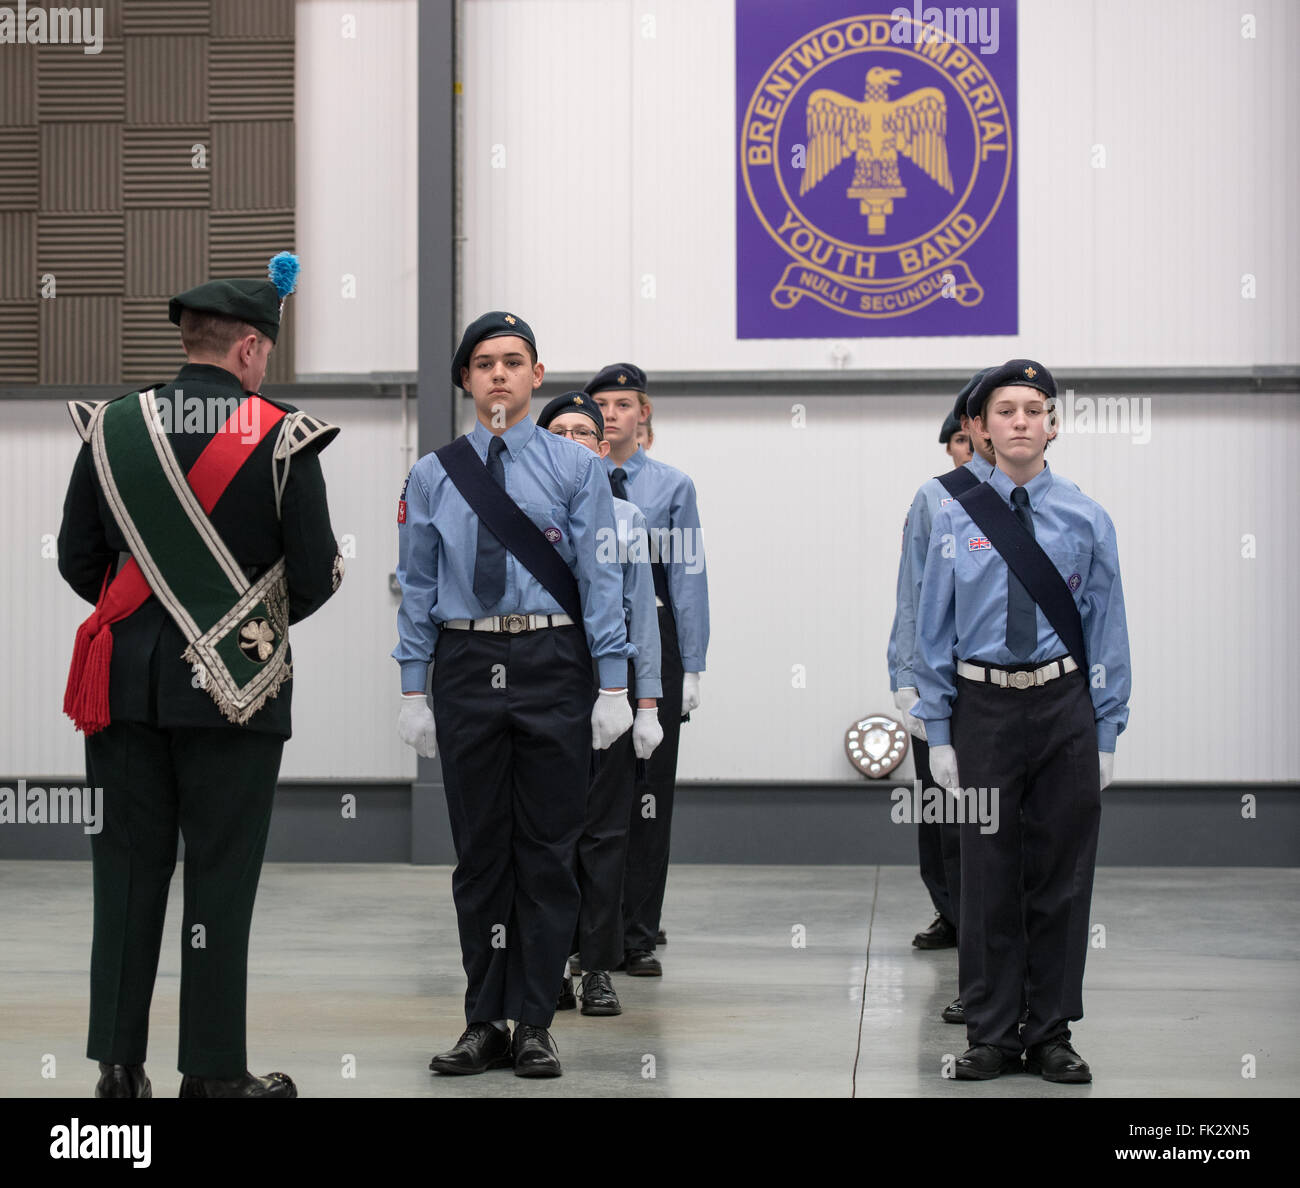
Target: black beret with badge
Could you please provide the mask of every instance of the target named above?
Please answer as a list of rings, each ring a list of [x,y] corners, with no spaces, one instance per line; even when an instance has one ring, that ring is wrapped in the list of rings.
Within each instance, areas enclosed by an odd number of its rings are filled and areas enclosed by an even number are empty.
[[[537,420],[538,428],[547,429],[553,420],[560,415],[572,412],[580,413],[590,418],[603,439],[604,433],[604,424],[603,415],[599,407],[589,394],[578,391],[570,391],[554,398],[545,406]]]
[[[617,389],[646,393],[646,373],[634,364],[626,363],[615,363],[603,367],[587,384],[584,389],[587,394],[593,394],[604,390]]]
[[[1036,361],[1028,359],[1012,359],[998,367],[988,369],[970,394],[967,401],[967,415],[973,418],[981,414],[988,399],[996,389],[1006,386],[1026,386],[1036,389],[1049,399],[1055,400],[1057,393],[1055,381],[1048,370]]]
[[[967,411],[967,401],[979,383],[988,373],[991,369],[985,368],[974,372],[959,393],[954,404],[951,415],[959,424],[962,417],[970,415]]]
[[[525,340],[536,355],[536,342],[532,329],[521,317],[505,311],[491,311],[478,317],[466,328],[452,361],[451,369],[453,382],[456,386],[464,388],[461,378],[462,369],[467,368],[475,347],[481,342],[494,337],[517,336]]]
[[[232,318],[252,326],[275,342],[277,338],[284,300],[294,289],[299,269],[298,257],[288,252],[280,252],[270,259],[267,279],[232,278],[208,281],[171,298],[169,305],[169,320],[179,326],[183,310]]]

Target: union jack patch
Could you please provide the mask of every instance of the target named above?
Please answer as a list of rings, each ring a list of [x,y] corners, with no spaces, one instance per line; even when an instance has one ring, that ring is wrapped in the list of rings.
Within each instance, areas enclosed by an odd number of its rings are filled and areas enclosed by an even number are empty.
[[[977,537],[968,539],[968,551],[988,550],[992,548],[991,543],[987,537]]]
[[[954,502],[954,498],[949,497],[941,499],[938,506],[941,508],[945,506],[950,503]]]

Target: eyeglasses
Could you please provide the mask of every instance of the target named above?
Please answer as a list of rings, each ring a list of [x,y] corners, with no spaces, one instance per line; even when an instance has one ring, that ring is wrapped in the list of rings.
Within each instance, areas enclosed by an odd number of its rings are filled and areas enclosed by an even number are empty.
[[[548,430],[552,435],[561,436],[567,436],[584,441],[593,441],[598,440],[598,435],[595,430],[583,427],[575,428],[563,428],[553,427]]]

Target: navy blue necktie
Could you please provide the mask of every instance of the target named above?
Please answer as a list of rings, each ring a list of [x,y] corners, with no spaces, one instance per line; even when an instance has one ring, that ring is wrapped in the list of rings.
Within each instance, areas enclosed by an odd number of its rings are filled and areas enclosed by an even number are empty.
[[[620,467],[613,470],[610,475],[612,491],[613,495],[617,498],[628,500],[628,496],[626,486],[626,472]]]
[[[1029,593],[1016,576],[1008,568],[1008,591],[1006,636],[1008,649],[1018,658],[1025,659],[1031,655],[1037,645],[1037,628],[1036,605]],[[1019,486],[1012,489],[1011,498],[1014,513],[1031,538],[1035,536],[1028,494],[1024,487]]]
[[[505,592],[506,576],[506,551],[504,546],[480,519],[478,530],[476,558],[473,586],[474,592],[485,608],[491,608],[499,602]],[[489,447],[486,466],[489,476],[505,491],[504,466],[501,455],[507,447],[502,437],[494,436]]]

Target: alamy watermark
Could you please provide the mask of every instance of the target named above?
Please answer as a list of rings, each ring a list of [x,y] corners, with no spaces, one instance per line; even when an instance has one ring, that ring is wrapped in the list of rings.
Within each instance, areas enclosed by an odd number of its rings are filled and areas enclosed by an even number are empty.
[[[700,531],[691,528],[673,527],[629,528],[626,532],[620,524],[619,529],[599,528],[596,534],[596,556],[598,562],[620,564],[644,562],[683,565],[686,573],[699,574],[704,568],[703,546]]]
[[[13,824],[81,824],[86,834],[99,834],[103,828],[103,787],[60,786],[47,788],[35,785],[28,786],[26,779],[19,779],[17,788],[0,786],[0,825]]]
[[[0,44],[30,44],[43,45],[81,44],[85,55],[99,55],[103,47],[104,11],[102,7],[54,7],[30,6],[23,0],[16,6],[0,6]]]
[[[921,0],[914,0],[911,8],[895,7],[889,17],[896,22],[890,36],[894,44],[910,44],[913,38],[919,43],[947,40],[966,45],[978,45],[980,55],[997,54],[1000,41],[999,30],[1000,13],[998,7],[923,7]]]
[[[237,397],[205,397],[188,395],[178,387],[171,399],[155,398],[153,420],[158,431],[168,434],[188,433],[214,435],[222,431],[238,433],[242,442],[255,442],[261,439],[261,402]]]
[[[997,833],[999,825],[999,788],[973,787],[947,790],[936,787],[924,788],[920,779],[914,779],[912,788],[896,787],[891,792],[891,820],[897,824],[979,824],[981,834]]]
[[[1152,410],[1150,397],[1125,396],[1103,397],[1075,396],[1073,389],[1067,389],[1049,408],[1049,426],[1055,427],[1060,433],[1129,435],[1136,445],[1147,445],[1151,439]]]

